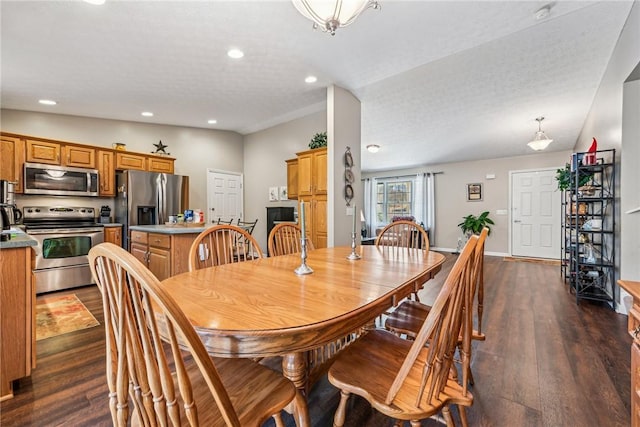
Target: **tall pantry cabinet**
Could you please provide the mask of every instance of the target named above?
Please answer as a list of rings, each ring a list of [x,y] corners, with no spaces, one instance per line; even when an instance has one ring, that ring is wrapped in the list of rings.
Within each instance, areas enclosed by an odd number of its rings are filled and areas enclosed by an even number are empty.
[[[311,240],[315,248],[323,248],[327,246],[327,147],[297,153],[297,168],[295,169],[297,173],[297,198],[299,203],[304,201],[305,207],[305,225],[308,238]],[[291,168],[288,166],[288,174],[291,175]],[[289,166],[292,161],[288,161]]]

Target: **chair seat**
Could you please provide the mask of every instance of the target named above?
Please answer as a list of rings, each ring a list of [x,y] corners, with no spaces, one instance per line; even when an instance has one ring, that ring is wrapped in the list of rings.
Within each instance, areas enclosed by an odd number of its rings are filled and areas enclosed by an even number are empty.
[[[450,403],[471,406],[473,398],[470,392],[463,394],[463,389],[454,378],[449,377],[442,393],[434,397],[432,402],[422,402],[417,407],[415,399],[422,375],[419,364],[414,364],[406,380],[391,405],[385,403],[386,396],[413,343],[384,330],[375,330],[368,333],[344,350],[329,369],[328,378],[331,383],[342,390],[361,396],[368,400],[375,409],[391,418],[406,420],[414,420],[427,418],[439,412],[444,404]],[[429,350],[425,347],[417,358],[424,360]],[[427,383],[425,389],[429,389],[431,383]]]
[[[389,313],[385,323],[385,328],[397,334],[403,334],[412,338],[416,336],[421,326],[431,310],[431,306],[425,304],[417,301],[409,300],[404,300],[393,312]],[[483,341],[487,338],[484,333],[480,333],[474,329],[471,338],[474,340]]]
[[[271,415],[279,412],[283,401],[290,401],[294,398],[296,390],[292,383],[276,372],[266,367],[247,359],[236,359],[212,358],[229,396],[237,411],[241,426],[261,426]],[[193,388],[193,392],[197,402],[199,426],[221,427],[226,425],[212,395],[209,391],[204,379],[198,372],[194,362],[191,360],[187,363]],[[145,425],[140,422],[138,413],[134,411],[131,418],[132,426]],[[189,425],[183,411],[181,411],[181,425]],[[252,389],[252,393],[245,392]]]

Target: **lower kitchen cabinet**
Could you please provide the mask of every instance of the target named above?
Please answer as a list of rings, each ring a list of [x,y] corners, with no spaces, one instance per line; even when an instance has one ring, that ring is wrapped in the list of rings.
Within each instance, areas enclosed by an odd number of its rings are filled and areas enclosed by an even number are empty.
[[[36,364],[35,337],[35,280],[32,273],[34,257],[34,253],[31,247],[22,247],[18,248],[2,248],[2,262],[0,262],[0,336],[2,341],[0,347],[0,401],[13,397],[13,381],[30,375]]]
[[[130,252],[145,265],[149,268],[152,273],[160,280],[188,271],[188,256],[191,245],[199,232],[180,234],[167,234],[136,231],[131,231],[131,247]]]
[[[631,427],[640,427],[640,281],[622,280],[616,282],[633,297],[633,303],[628,314],[628,331],[632,338],[631,351]]]
[[[112,243],[119,246],[122,246],[122,226],[108,226],[110,227],[105,226],[104,231],[104,242]]]

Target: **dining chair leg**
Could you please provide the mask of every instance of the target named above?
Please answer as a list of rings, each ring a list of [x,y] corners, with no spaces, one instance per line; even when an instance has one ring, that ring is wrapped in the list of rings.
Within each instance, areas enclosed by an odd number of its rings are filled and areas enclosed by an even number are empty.
[[[445,420],[447,427],[455,427],[455,424],[451,415],[450,411],[449,406],[444,406],[442,410],[442,414]]]
[[[410,423],[411,427],[420,427],[421,425],[421,421],[419,420],[411,420]]]
[[[296,421],[296,426],[300,427],[304,427],[311,426],[310,417],[306,400],[302,393],[298,389],[294,401],[293,415]]]
[[[350,398],[350,393],[345,392],[341,390],[341,396],[340,400],[339,405],[334,416],[334,420],[333,427],[343,427],[345,421],[346,415],[346,407],[349,396]]]
[[[284,427],[285,425],[283,422],[280,412],[276,414],[275,414],[271,417],[274,419],[276,427]]]
[[[468,422],[467,418],[466,409],[464,406],[460,405],[458,405],[459,414],[460,414],[461,423],[463,427],[468,427]]]

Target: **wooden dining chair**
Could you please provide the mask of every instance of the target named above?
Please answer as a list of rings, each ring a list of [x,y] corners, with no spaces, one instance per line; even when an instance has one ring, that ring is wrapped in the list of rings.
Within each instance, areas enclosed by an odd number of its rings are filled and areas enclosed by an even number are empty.
[[[453,375],[452,362],[460,334],[471,334],[464,320],[464,306],[469,304],[470,261],[478,238],[473,235],[465,246],[442,287],[430,312],[419,331],[414,341],[405,340],[386,330],[378,329],[369,332],[338,354],[328,373],[329,382],[341,390],[341,399],[334,417],[334,427],[344,426],[348,399],[351,394],[356,394],[367,400],[375,410],[397,420],[409,420],[414,427],[420,426],[420,420],[442,413],[449,427],[455,424],[448,405],[457,404],[462,424],[467,425],[465,408],[472,405],[473,398],[464,381],[461,385]],[[469,363],[469,359],[463,359],[463,363]]]
[[[302,235],[300,226],[294,223],[279,223],[274,226],[269,235],[268,240],[268,248],[270,256],[275,256],[284,255],[301,252],[301,237]],[[307,250],[313,250],[314,248],[312,241],[309,239],[306,240],[306,246]]]
[[[297,424],[304,425],[309,421],[304,399],[291,382],[274,371],[247,359],[214,359],[209,356],[200,338],[182,311],[153,274],[131,254],[111,243],[103,243],[92,248],[89,253],[90,269],[102,295],[105,323],[107,364],[106,368],[109,393],[109,405],[114,426],[138,425],[151,426],[161,425],[220,426],[259,426],[270,417],[276,417],[276,425],[283,425],[279,412],[292,403]]]
[[[432,307],[417,301],[404,300],[393,312],[389,313],[385,321],[385,328],[399,335],[403,335],[410,339],[415,338]],[[488,228],[484,228],[479,236],[474,253],[472,257],[471,300],[473,302],[477,295],[477,319],[478,329],[473,329],[471,335],[471,340],[484,341],[486,337],[481,331],[481,324],[482,312],[484,280],[483,268],[484,264],[484,247],[486,238],[488,234]],[[469,365],[468,377],[471,384],[475,382]],[[459,347],[461,348],[462,344],[460,340]]]
[[[189,256],[189,271],[193,271],[202,268],[249,260],[263,257],[263,254],[256,240],[248,233],[244,230],[234,225],[216,225],[206,229],[197,236],[190,247]]]
[[[428,235],[422,226],[413,221],[405,220],[398,220],[391,223],[384,227],[377,237],[375,243],[376,247],[381,248],[389,252],[396,252],[408,248],[423,249],[425,253],[429,251],[429,242]],[[415,283],[413,295],[413,299],[419,301],[418,291],[422,288],[423,283]]]
[[[247,233],[251,235],[253,232],[256,225],[258,221],[258,218],[254,221],[243,221],[238,218],[237,223],[238,227],[239,227],[247,231]]]

